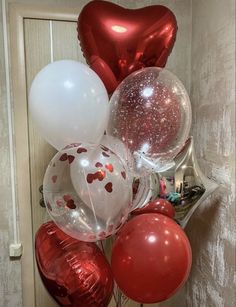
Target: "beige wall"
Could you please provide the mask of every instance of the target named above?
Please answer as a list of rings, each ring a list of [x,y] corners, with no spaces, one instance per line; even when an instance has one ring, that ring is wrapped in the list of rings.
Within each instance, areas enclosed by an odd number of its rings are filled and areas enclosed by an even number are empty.
[[[190,95],[193,111],[192,133],[195,139],[196,151],[200,166],[206,175],[214,179],[220,184],[220,188],[200,207],[189,222],[186,230],[191,242],[193,254],[193,263],[190,277],[185,287],[171,302],[171,306],[192,307],[228,307],[235,306],[235,236],[234,226],[235,222],[235,0],[224,1],[218,0],[193,0],[192,5],[192,19],[191,90]]]
[[[233,270],[234,266],[232,228],[233,220],[235,216],[232,194],[234,190],[233,156],[234,146],[234,113],[232,109],[234,104],[234,84],[233,80],[235,67],[234,58],[234,17],[233,0],[222,1],[218,0],[177,0],[147,1],[139,0],[128,1],[122,0],[117,3],[134,8],[152,4],[164,4],[173,10],[176,15],[179,27],[177,41],[168,63],[168,68],[177,74],[191,93],[193,108],[193,127],[192,131],[195,138],[196,149],[200,164],[205,174],[214,178],[222,185],[219,191],[208,201],[203,204],[189,223],[187,230],[192,244],[193,252],[193,267],[190,279],[185,288],[173,299],[168,303],[172,306],[227,306],[231,306],[232,298]],[[13,219],[11,193],[7,111],[7,103],[4,70],[2,19],[2,13],[0,19],[0,131],[1,138],[0,181],[0,307],[14,307],[21,306],[21,292],[20,261],[9,261],[8,252],[8,245],[13,239]],[[80,1],[82,5],[89,1],[73,0],[41,0],[40,3],[49,3],[56,4],[65,3],[72,6]],[[6,2],[39,2],[36,0],[9,0]]]
[[[192,132],[195,139],[197,156],[200,164],[206,175],[215,179],[220,185],[219,189],[210,200],[203,205],[196,213],[189,224],[187,230],[193,248],[193,264],[192,273],[186,287],[185,298],[183,306],[189,306],[226,307],[235,306],[235,283],[234,279],[235,259],[235,235],[234,231],[235,217],[235,0],[194,0],[192,4],[192,63],[191,96],[193,111],[193,119]]]

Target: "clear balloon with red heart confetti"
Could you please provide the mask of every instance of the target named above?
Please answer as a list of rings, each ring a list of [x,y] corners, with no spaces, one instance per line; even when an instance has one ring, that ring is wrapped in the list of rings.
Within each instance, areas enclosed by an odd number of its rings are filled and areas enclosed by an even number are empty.
[[[44,179],[44,199],[49,214],[56,224],[67,234],[79,240],[84,241],[91,242],[103,239],[117,232],[127,219],[132,201],[132,183],[126,163],[115,153],[107,147],[103,145],[79,144],[72,144],[56,154],[50,163],[46,171]]]

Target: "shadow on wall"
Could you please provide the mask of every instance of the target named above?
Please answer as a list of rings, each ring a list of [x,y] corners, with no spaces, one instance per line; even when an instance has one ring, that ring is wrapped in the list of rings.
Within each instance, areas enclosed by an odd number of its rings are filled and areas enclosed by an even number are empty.
[[[204,206],[204,209],[201,208],[200,213],[193,215],[186,228],[186,232],[189,238],[191,244],[193,256],[192,270],[190,271],[189,281],[196,276],[197,272],[204,271],[206,277],[208,271],[210,274],[213,262],[214,255],[209,255],[209,244],[211,244],[211,240],[213,229],[214,222],[219,218],[219,212],[220,206],[222,202],[222,198],[217,195],[216,198],[211,197],[210,199],[201,205]],[[208,261],[208,265],[206,265],[206,259],[211,259],[209,264],[209,260]],[[190,286],[187,282],[186,287]]]
[[[199,215],[199,212],[192,216],[185,229],[190,241],[192,249],[193,257],[193,264],[192,269],[196,264],[197,260],[198,260],[201,253],[205,250],[208,243],[212,235],[212,225],[214,224],[214,220],[218,219],[219,215],[218,211],[222,201],[222,197],[218,196],[214,199],[213,196],[209,198],[209,200],[203,203],[201,209],[200,208],[201,213]],[[201,229],[201,235],[199,235],[199,229]]]

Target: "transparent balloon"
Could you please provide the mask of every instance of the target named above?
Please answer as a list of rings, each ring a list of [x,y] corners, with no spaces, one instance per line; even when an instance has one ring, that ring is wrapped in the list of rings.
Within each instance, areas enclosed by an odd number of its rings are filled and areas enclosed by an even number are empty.
[[[156,174],[152,172],[152,174],[141,177],[133,177],[132,187],[133,191],[133,197],[132,206],[130,210],[130,212],[131,212],[136,209],[141,208],[147,204],[148,203],[155,200],[157,198],[158,194],[158,178]]]
[[[188,137],[191,124],[191,104],[187,93],[181,81],[173,74],[167,70],[155,67],[145,68],[130,75],[118,86],[111,98],[110,105],[110,118],[107,130],[107,134],[118,138],[127,146],[133,155],[135,160],[135,170],[136,174],[142,175],[156,171],[163,171],[173,166],[173,159],[180,150]]]
[[[44,199],[49,214],[56,224],[67,234],[79,240],[91,242],[103,239],[117,232],[117,231],[127,219],[132,200],[132,186],[127,166],[124,163],[116,154],[104,145],[72,144],[56,154],[50,163],[45,174],[44,181]]]
[[[101,140],[101,144],[102,144],[110,149],[117,154],[122,161],[128,166],[131,180],[133,180],[132,175],[132,170],[134,167],[134,159],[132,154],[128,147],[119,139],[116,137],[109,135],[104,135],[102,139]]]

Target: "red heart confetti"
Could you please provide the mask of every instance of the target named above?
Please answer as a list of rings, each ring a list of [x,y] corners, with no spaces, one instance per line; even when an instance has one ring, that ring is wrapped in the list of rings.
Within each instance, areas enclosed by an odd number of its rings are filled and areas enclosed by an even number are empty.
[[[112,186],[112,182],[108,182],[105,186],[106,191],[110,193],[113,191]]]
[[[113,165],[111,164],[107,164],[105,165],[106,169],[107,169],[111,172],[113,172]]]
[[[74,160],[76,158],[72,155],[68,155],[68,160],[70,165]]]
[[[94,179],[94,174],[88,174],[87,177],[87,181],[90,185],[93,181]]]
[[[106,152],[102,152],[102,155],[105,157],[110,157]]]
[[[57,175],[53,175],[51,179],[52,179],[52,180],[54,184],[57,180]]]
[[[59,160],[62,161],[66,161],[67,159],[67,154],[65,152],[60,158]]]
[[[89,173],[87,176],[87,181],[90,185],[94,180],[99,179],[97,180],[101,181],[105,178],[106,174],[106,172],[101,170],[97,171],[97,172],[93,174]]]
[[[126,179],[126,172],[124,171],[122,171],[121,174],[124,179]]]
[[[63,198],[65,202],[66,200],[66,202],[70,200],[71,200],[71,196],[69,195],[64,195]]]
[[[52,208],[49,202],[47,202],[47,207],[51,212],[52,210]]]
[[[103,164],[99,162],[98,161],[95,165],[95,167],[103,167]]]
[[[67,207],[70,209],[75,209],[76,207],[76,206],[73,199],[69,199],[71,200],[67,201],[66,206]]]
[[[101,170],[100,170],[94,174],[96,176],[96,180],[97,178],[100,182],[101,181],[105,178],[106,174],[106,172]]]
[[[87,150],[88,149],[82,147],[78,148],[77,153],[80,154],[84,152],[87,152]]]
[[[140,181],[141,180],[137,179],[133,181],[132,190],[133,190],[133,194],[136,195],[137,194],[140,182]]]

